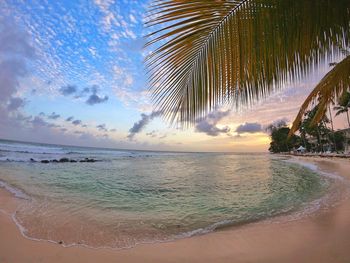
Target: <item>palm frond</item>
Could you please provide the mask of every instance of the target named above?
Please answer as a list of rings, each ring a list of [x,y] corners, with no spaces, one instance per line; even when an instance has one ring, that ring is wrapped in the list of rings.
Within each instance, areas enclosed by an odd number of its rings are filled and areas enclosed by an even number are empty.
[[[147,57],[146,62],[149,73],[149,80],[154,102],[158,110],[162,111],[167,119],[189,124],[204,116],[219,105],[228,104],[232,106],[250,105],[254,101],[266,96],[282,85],[286,81],[302,77],[324,58],[331,55],[334,47],[340,50],[349,46],[349,28],[350,0],[247,0],[154,0],[149,10],[147,26],[153,27],[162,26],[149,35],[147,46],[152,46],[156,49]]]
[[[310,94],[306,99],[302,105],[297,116],[293,122],[289,135],[295,133],[299,129],[301,121],[305,113],[310,107],[312,103],[318,101],[318,109],[313,119],[312,123],[316,123],[320,121],[327,111],[327,107],[342,96],[346,92],[347,92],[350,86],[350,54],[340,62],[335,65],[333,69],[328,72],[325,77],[321,80]]]
[[[337,108],[333,108],[338,111],[335,113],[335,116],[339,116],[340,114],[348,112],[348,109],[346,108],[341,107],[343,108],[338,107],[340,108],[335,109]]]

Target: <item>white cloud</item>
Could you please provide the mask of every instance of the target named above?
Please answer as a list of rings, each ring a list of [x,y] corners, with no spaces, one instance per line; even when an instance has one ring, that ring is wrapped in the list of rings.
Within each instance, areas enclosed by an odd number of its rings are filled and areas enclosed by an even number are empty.
[[[132,23],[136,24],[137,22],[137,21],[134,15],[133,14],[129,14],[129,18]]]

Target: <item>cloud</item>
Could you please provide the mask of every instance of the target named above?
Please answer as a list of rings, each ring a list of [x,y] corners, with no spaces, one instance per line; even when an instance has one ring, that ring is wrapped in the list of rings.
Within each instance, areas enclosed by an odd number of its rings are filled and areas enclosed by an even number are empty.
[[[30,123],[31,123],[34,129],[38,129],[46,127],[47,128],[59,128],[62,126],[52,123],[46,121],[39,115],[40,116],[36,116],[32,119],[31,117],[27,117],[25,120]]]
[[[15,111],[20,108],[24,106],[25,105],[25,101],[22,99],[17,97],[15,98],[11,98],[7,107],[7,110],[10,111]]]
[[[71,116],[67,118],[66,121],[69,122],[73,121],[75,119],[73,118],[75,117]]]
[[[272,125],[277,126],[285,126],[289,123],[289,119],[285,117],[278,119],[272,122]]]
[[[72,124],[76,126],[82,124],[82,121],[80,120],[74,120],[73,122],[72,120]]]
[[[56,112],[52,112],[51,115],[48,116],[49,119],[51,119],[55,120],[59,118],[60,116],[61,115],[54,113]]]
[[[107,101],[110,98],[107,96],[101,97],[96,94],[94,94],[90,95],[90,96],[86,102],[87,104],[92,106],[93,105],[102,103]]]
[[[148,115],[146,114],[141,114],[141,120],[137,121],[139,122],[134,123],[133,127],[129,130],[129,134],[127,137],[130,139],[128,140],[132,140],[136,134],[142,131],[150,122],[150,121],[159,116],[160,116],[161,112],[159,111],[155,111],[157,112],[152,112],[152,113]]]
[[[61,126],[56,124],[50,123],[48,123],[47,127],[52,128],[60,128]]]
[[[92,106],[93,105],[103,103],[107,101],[108,101],[109,97],[107,96],[102,97],[96,94],[98,93],[99,87],[96,85],[94,85],[90,88],[85,88],[83,91],[83,93],[87,93],[87,92],[91,91],[92,93],[89,97],[86,102],[87,104]]]
[[[47,118],[52,120],[56,120],[61,117],[60,114],[58,114],[54,112],[53,112],[49,115],[45,114],[44,112],[40,112],[39,115],[41,117],[47,117]]]
[[[99,124],[101,125],[97,125],[96,127],[99,131],[103,131],[107,132],[108,131],[105,124]]]
[[[4,60],[0,61],[0,91],[1,89],[0,103],[3,103],[9,100],[12,95],[16,92],[18,87],[19,87],[19,79],[27,74],[27,70],[25,65],[22,61],[15,59],[11,59],[7,60]],[[0,42],[1,44],[1,40],[0,38]]]
[[[259,123],[245,123],[238,126],[235,131],[239,134],[246,133],[257,133],[262,131],[263,129],[261,124]]]
[[[27,62],[35,57],[35,50],[29,43],[27,34],[16,27],[14,22],[0,18],[0,88],[1,93],[0,100],[0,104],[6,104],[17,91],[20,84],[20,79],[28,74]]]
[[[218,128],[217,125],[219,121],[230,114],[230,113],[229,109],[228,111],[216,111],[209,114],[208,114],[206,118],[198,122],[195,127],[195,131],[197,132],[204,133],[210,136],[217,136],[221,134],[225,134],[229,133],[230,129],[228,126],[222,128]]]
[[[108,101],[109,97],[107,96],[100,96],[96,93],[98,93],[99,87],[96,85],[90,86],[92,87],[87,87],[83,89],[79,92],[78,88],[74,85],[67,85],[60,88],[59,91],[62,95],[67,96],[75,94],[74,98],[77,99],[87,96],[88,96],[86,102],[87,104],[92,106],[93,105],[103,103],[107,101]],[[88,94],[91,93],[90,95]]]
[[[152,130],[151,132],[146,133],[146,136],[148,136],[152,138],[164,139],[165,138],[169,135],[167,134],[161,134],[157,131],[156,130]]]
[[[165,139],[167,136],[167,134],[165,134],[161,136],[160,135],[159,139]]]
[[[44,120],[40,117],[39,116],[35,116],[33,120],[31,120],[31,122],[34,128],[47,127],[49,126],[49,123]]]
[[[271,134],[272,130],[273,132],[273,127],[279,127],[288,126],[288,122],[289,122],[288,118],[284,117],[279,119],[278,119],[274,121],[270,124],[265,126],[264,129],[266,133]]]
[[[146,133],[146,135],[152,137],[152,138],[157,137],[157,131],[153,130],[153,131]]]
[[[83,94],[89,93],[90,92],[90,88],[87,87],[85,88],[80,92]]]
[[[3,137],[7,134],[13,136],[22,129],[21,125],[24,121],[27,125],[31,121],[32,117],[30,116],[26,116],[16,110],[25,105],[25,100],[13,96],[18,92],[19,92],[21,80],[29,75],[27,64],[34,61],[36,57],[35,50],[29,41],[29,38],[26,32],[20,30],[14,20],[5,18],[0,15],[0,95],[0,136]]]
[[[35,55],[35,51],[29,42],[27,33],[19,30],[19,27],[14,27],[14,21],[10,20],[1,19],[0,36],[0,54],[14,54],[22,56],[26,58],[33,58]]]
[[[67,96],[71,95],[77,92],[77,87],[74,85],[68,85],[61,87],[59,90],[59,91],[62,95]]]

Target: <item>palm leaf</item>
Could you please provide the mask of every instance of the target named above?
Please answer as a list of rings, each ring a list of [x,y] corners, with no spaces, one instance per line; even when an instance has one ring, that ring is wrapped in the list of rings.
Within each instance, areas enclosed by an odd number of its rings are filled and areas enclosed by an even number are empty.
[[[164,113],[165,118],[190,124],[221,105],[229,105],[239,107],[243,105],[249,105],[256,100],[266,96],[281,86],[287,81],[302,77],[324,58],[332,55],[335,46],[339,51],[349,46],[349,26],[350,2],[346,0],[242,0],[238,1],[230,0],[155,0],[149,9],[147,26],[156,28],[153,33],[149,34],[147,46],[153,46],[154,50],[146,59],[149,75],[149,81],[156,108]]]
[[[338,110],[337,111],[335,114],[335,116],[339,116],[340,114],[348,112],[348,109],[344,107],[334,107],[334,110]]]
[[[302,105],[297,116],[293,122],[289,135],[295,133],[299,129],[301,121],[305,113],[310,107],[313,103],[317,101],[318,105],[318,109],[313,119],[312,123],[314,124],[320,121],[327,111],[328,106],[338,99],[346,92],[348,92],[350,85],[350,54],[340,62],[336,64],[332,70],[327,73],[325,77],[321,80],[310,94],[306,99]]]

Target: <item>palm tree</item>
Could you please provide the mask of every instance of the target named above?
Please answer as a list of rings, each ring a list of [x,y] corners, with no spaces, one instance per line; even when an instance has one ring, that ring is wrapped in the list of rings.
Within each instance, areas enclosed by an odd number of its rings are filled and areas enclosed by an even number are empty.
[[[329,108],[328,112],[329,112],[331,127],[332,134],[333,140],[335,151],[337,151],[337,148],[335,138],[335,134],[333,122],[332,112],[329,104],[328,108]]]
[[[342,49],[342,53],[347,55],[341,62],[335,64],[335,66],[326,74],[309,95],[304,102],[301,107],[292,125],[290,133],[291,134],[298,130],[299,125],[302,118],[304,114],[313,102],[317,100],[319,105],[318,110],[313,120],[314,124],[320,121],[327,111],[327,109],[333,102],[338,100],[341,96],[347,92],[350,86],[350,52]]]
[[[329,134],[329,130],[327,127],[327,123],[331,122],[330,121],[325,115],[320,122],[314,125],[312,122],[316,113],[317,113],[319,105],[315,105],[313,108],[305,113],[302,121],[299,127],[299,132],[301,136],[305,138],[306,134],[313,138],[315,138],[317,142],[315,147],[314,150],[319,151],[323,151],[324,147],[323,148],[324,137]],[[307,145],[305,148],[309,148]]]
[[[288,81],[300,79],[327,58],[339,57],[342,50],[349,48],[350,22],[350,0],[219,0],[153,0],[149,10],[147,26],[155,27],[154,32],[148,35],[149,40],[146,46],[153,46],[154,48],[146,60],[154,102],[158,111],[162,111],[166,119],[188,124],[193,123],[221,105],[237,106],[249,105],[280,88]],[[327,83],[323,83],[308,100],[311,101],[321,93],[324,98],[323,104],[327,107],[330,96],[333,100],[350,81],[350,57],[348,56],[334,67],[327,77]]]
[[[350,107],[350,93],[348,92],[346,92],[340,99],[338,103],[338,106],[336,106],[332,109],[336,110],[336,112],[335,116],[337,116],[343,113],[346,113],[348,124],[350,129],[349,109]]]

